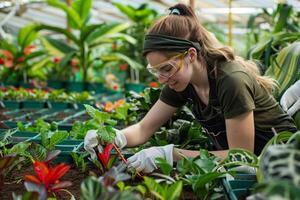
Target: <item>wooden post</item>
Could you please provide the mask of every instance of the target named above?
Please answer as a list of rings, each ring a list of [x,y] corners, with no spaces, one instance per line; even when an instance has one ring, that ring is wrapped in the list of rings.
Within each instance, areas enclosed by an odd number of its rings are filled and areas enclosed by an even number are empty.
[[[195,10],[195,0],[189,0],[190,7],[194,10]]]
[[[66,0],[66,4],[70,7],[72,3],[72,0]],[[67,31],[70,32],[72,31],[70,25],[69,27],[68,21],[66,25],[67,27]],[[68,44],[70,41],[68,38],[67,40]]]
[[[231,9],[232,5],[232,0],[228,0],[229,5],[228,6],[229,10],[228,11],[228,44],[231,48],[232,46],[232,13]]]

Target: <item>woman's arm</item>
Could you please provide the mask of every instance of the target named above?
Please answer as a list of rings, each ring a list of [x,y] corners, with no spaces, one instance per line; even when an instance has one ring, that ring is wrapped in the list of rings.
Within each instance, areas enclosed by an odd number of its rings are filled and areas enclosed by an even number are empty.
[[[139,145],[144,143],[171,117],[176,112],[177,108],[175,107],[170,106],[160,100],[158,100],[148,112],[144,118],[139,122],[122,130],[126,138],[127,142],[127,147],[131,147]]]
[[[254,122],[253,110],[249,112],[245,113],[233,118],[225,120],[226,128],[227,139],[229,148],[243,148],[248,150],[252,152],[254,152],[254,139],[255,135]],[[174,148],[173,153],[174,161],[181,159],[180,153],[188,157],[195,157],[199,155],[199,151],[186,150]],[[218,151],[210,151],[210,153],[222,158],[226,158],[228,153],[228,150],[220,150]]]

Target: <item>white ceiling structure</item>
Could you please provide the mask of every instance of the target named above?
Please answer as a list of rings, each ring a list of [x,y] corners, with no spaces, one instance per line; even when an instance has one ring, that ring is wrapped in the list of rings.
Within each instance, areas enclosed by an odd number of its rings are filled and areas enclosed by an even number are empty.
[[[45,0],[0,0],[0,27],[2,26],[9,30],[17,30],[27,24],[33,22],[37,22],[62,27],[66,27],[65,14],[58,9],[48,6]],[[159,14],[167,13],[167,8],[179,2],[188,3],[192,0],[153,0],[149,1],[145,0],[93,0],[92,19],[92,23],[115,21],[128,21],[126,16],[119,12],[119,10],[113,6],[112,2],[118,2],[124,4],[129,4],[135,7],[137,7],[143,3],[148,3],[150,7],[155,9]],[[195,9],[197,12],[200,20],[223,24],[227,24],[228,20],[228,4],[229,0],[194,0],[195,4]],[[232,4],[231,11],[233,15],[233,21],[246,24],[249,14],[255,13],[259,12],[261,8],[273,9],[276,5],[276,1],[272,0],[232,0]],[[300,0],[286,0],[286,2],[298,10],[300,10]]]

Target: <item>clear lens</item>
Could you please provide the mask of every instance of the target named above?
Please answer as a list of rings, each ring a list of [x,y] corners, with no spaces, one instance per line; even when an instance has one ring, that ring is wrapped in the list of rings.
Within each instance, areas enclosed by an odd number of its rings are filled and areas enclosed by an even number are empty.
[[[155,69],[149,65],[148,64],[147,68],[149,72],[157,77],[163,77],[167,78],[171,76],[176,73],[177,69],[177,67],[170,63],[166,63],[168,64],[165,64],[157,69]]]

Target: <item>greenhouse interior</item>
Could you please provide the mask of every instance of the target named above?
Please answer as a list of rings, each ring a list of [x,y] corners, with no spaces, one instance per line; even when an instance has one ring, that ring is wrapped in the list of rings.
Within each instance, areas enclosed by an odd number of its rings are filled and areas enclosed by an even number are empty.
[[[0,190],[0,200],[143,200],[195,200],[300,200],[300,0],[112,0],[0,0]]]

